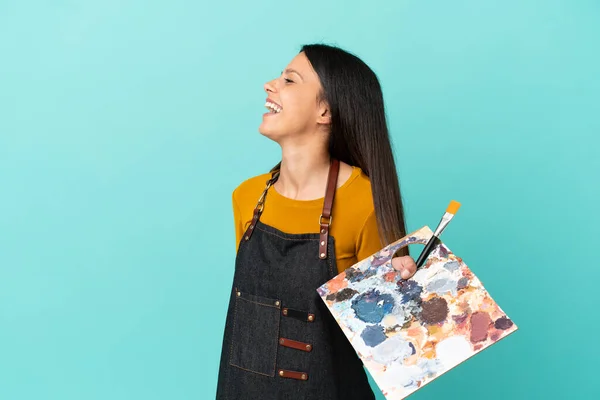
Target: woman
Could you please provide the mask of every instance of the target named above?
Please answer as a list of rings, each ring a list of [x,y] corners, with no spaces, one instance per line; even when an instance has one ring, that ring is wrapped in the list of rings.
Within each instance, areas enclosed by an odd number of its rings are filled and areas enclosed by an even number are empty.
[[[267,112],[259,129],[262,134],[278,143],[283,151],[281,161],[271,172],[244,181],[233,193],[233,208],[238,246],[235,273],[225,329],[217,392],[217,399],[374,399],[360,360],[317,294],[317,287],[352,265],[405,235],[405,225],[397,174],[387,129],[381,88],[373,71],[358,58],[338,48],[324,45],[306,45],[279,77],[265,84]],[[413,260],[406,251],[391,262],[404,279],[411,277],[417,268]]]

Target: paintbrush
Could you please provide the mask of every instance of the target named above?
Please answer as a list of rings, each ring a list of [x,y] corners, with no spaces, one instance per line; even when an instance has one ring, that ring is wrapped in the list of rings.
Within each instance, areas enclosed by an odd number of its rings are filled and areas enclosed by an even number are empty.
[[[430,239],[425,246],[418,259],[416,264],[419,269],[425,262],[431,252],[440,241],[439,237],[440,237],[442,233],[449,223],[453,218],[461,205],[459,202],[452,200],[447,208],[445,213],[442,218],[432,237]]]

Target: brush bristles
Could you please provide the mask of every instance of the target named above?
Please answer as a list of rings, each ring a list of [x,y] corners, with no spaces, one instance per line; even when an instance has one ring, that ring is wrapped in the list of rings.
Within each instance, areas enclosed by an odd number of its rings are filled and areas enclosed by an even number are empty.
[[[446,211],[448,213],[455,215],[462,204],[458,202],[453,200],[452,200],[449,205]]]

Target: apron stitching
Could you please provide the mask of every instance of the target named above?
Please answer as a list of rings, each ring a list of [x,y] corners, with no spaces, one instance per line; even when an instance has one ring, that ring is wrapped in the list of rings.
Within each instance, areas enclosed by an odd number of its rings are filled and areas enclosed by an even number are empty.
[[[275,308],[279,308],[280,307],[268,304],[262,303],[247,299],[241,297],[237,300],[242,300],[256,304],[263,306]]]
[[[333,257],[328,257],[328,261],[330,273],[330,277],[332,277],[334,276],[333,271],[332,258],[335,258]],[[330,255],[333,254],[334,254],[332,248],[331,244],[329,242],[328,247],[329,248],[328,250]]]
[[[274,376],[276,368],[278,355],[278,345],[279,347],[278,341],[276,341],[275,346],[275,354],[273,368],[273,375],[270,376]],[[279,338],[280,328],[281,315],[279,312],[277,320],[275,336]]]
[[[234,365],[232,361],[233,351],[233,345],[235,341],[234,338],[233,334],[235,331],[236,322],[237,318],[236,319],[237,311],[237,307],[238,303],[237,301],[237,297],[236,296],[236,301],[234,309],[233,324],[233,326],[231,334],[230,353],[229,361],[230,365]]]
[[[240,369],[248,372],[257,374],[269,377],[273,377],[273,375],[263,373],[247,369],[234,364],[230,364],[233,366]]]
[[[275,363],[273,367],[273,371],[271,374],[267,374],[244,368],[233,363],[232,360],[233,345],[235,341],[234,339],[233,332],[235,332],[235,328],[237,317],[236,319],[237,311],[237,300],[241,299],[249,302],[269,307],[278,308],[278,307],[260,303],[245,299],[236,297],[236,302],[234,310],[232,335],[230,347],[230,354],[229,363],[230,365],[248,372],[254,373],[265,376],[269,377],[273,377],[276,368],[277,348],[277,344],[276,346],[275,359]],[[280,316],[278,315],[277,329],[276,336],[278,336],[278,332],[280,323]]]
[[[254,228],[262,231],[268,234],[275,236],[284,240],[293,241],[318,241],[321,239],[315,238],[299,239],[287,238],[280,235],[276,233],[270,232],[261,228],[257,226]]]

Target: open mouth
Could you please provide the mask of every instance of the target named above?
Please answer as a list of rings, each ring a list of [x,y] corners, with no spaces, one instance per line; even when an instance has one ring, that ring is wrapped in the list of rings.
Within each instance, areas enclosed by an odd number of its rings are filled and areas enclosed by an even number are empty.
[[[270,114],[276,114],[281,112],[282,110],[282,108],[276,104],[269,101],[268,100],[265,104],[265,106],[269,111]]]

